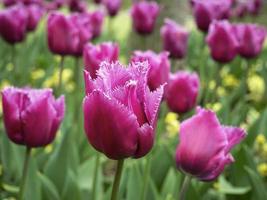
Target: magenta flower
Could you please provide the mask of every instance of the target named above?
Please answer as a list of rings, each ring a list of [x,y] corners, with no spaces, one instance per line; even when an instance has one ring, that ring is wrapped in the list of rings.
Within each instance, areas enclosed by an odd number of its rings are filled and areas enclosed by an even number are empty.
[[[230,150],[244,139],[246,135],[245,131],[239,128],[235,127],[225,126],[221,125],[217,118],[215,113],[209,110],[198,108],[197,113],[192,117],[182,122],[180,128],[180,142],[177,149],[176,154],[176,159],[177,167],[182,171],[203,181],[211,181],[217,178],[223,171],[226,165],[227,165],[235,161],[230,152]]]
[[[179,113],[183,113],[187,112],[193,108],[196,104],[197,102],[197,98],[199,91],[200,87],[200,83],[198,75],[196,73],[192,73],[192,74],[186,71],[178,71],[174,74],[171,74],[165,91],[165,96],[168,107],[174,112]]]
[[[156,90],[159,86],[164,84],[168,82],[170,70],[170,62],[168,58],[169,54],[168,52],[162,52],[158,54],[154,52],[149,50],[150,51],[143,51],[145,52],[139,51],[135,51],[131,59],[132,62],[141,62],[148,61],[150,68],[148,72],[148,84],[151,91]]]
[[[107,10],[109,15],[112,17],[116,15],[117,15],[117,12],[118,14],[120,7],[121,9],[121,4],[122,4],[121,0],[103,0],[103,4],[104,4]]]
[[[138,2],[134,3],[131,9],[131,13],[133,24],[133,28],[140,34],[150,34],[154,29],[158,15],[159,15],[160,9],[159,5],[155,2],[154,2],[140,1],[142,2]]]
[[[92,78],[96,78],[97,77],[97,73],[96,73],[100,66],[100,64],[102,61],[113,62],[117,61],[119,56],[119,48],[118,44],[109,42],[105,42],[95,46],[94,45],[89,43],[90,44],[85,45],[83,53],[83,57],[85,68],[90,74],[90,75]]]
[[[99,37],[101,35],[104,19],[104,15],[102,11],[98,10],[97,10],[93,12],[92,12],[90,16],[90,22],[91,26],[92,36],[93,39]]]
[[[234,59],[238,52],[238,49],[239,43],[235,33],[235,29],[233,25],[231,25],[228,21],[224,20],[222,21],[215,21],[212,23],[207,36],[206,38],[206,42],[207,42],[210,49],[212,58],[217,61],[222,63],[229,62]]]
[[[4,10],[0,11],[0,34],[4,40],[11,44],[15,44],[15,43],[23,41],[26,36],[26,29],[28,20],[28,14],[24,6],[20,5],[16,5],[16,6],[9,7]]]
[[[97,4],[99,4],[103,1],[101,0],[95,0],[93,1]]]
[[[27,31],[31,31],[35,30],[38,24],[44,13],[44,12],[43,8],[37,5],[32,4],[32,5],[27,6],[26,8],[28,12],[28,18],[27,27]]]
[[[232,4],[232,0],[194,0],[192,4],[193,6],[193,12],[197,26],[201,31],[207,32],[212,21],[215,20],[227,19],[230,15],[231,8]]]
[[[79,43],[79,30],[75,25],[69,18],[69,17],[62,15],[64,14],[56,13],[57,12],[50,14],[48,18],[47,27],[48,45],[51,52],[64,56],[65,55],[72,55],[77,50]]]
[[[51,89],[31,89],[27,88],[23,89],[16,88],[10,87],[12,88],[7,88],[2,91],[2,95],[3,113],[4,123],[8,137],[14,142],[18,144],[25,145],[28,147],[39,147],[44,146],[50,143],[54,140],[56,133],[64,116],[64,111],[65,107],[64,96],[62,96],[57,100],[53,97]]]
[[[247,58],[251,58],[255,57],[260,54],[261,50],[262,50],[264,41],[267,33],[265,27],[254,24],[239,24],[235,26],[237,37],[239,41],[239,46],[238,51],[241,56]]]
[[[161,36],[164,50],[170,52],[170,56],[174,58],[182,58],[186,56],[188,43],[189,34],[186,29],[179,25],[174,21],[169,19],[165,19],[165,23],[163,27],[162,25],[161,32]]]
[[[258,15],[260,11],[260,10],[262,7],[263,1],[261,0],[248,0],[247,7],[248,12],[253,15]]]
[[[69,0],[68,3],[68,4],[70,11],[75,12],[86,12],[87,10],[87,5],[85,1],[83,0]]]
[[[89,141],[95,149],[103,153],[108,157],[112,159],[118,160],[130,157],[139,158],[146,155],[151,149],[153,145],[158,112],[163,92],[163,85],[153,92],[148,89],[147,80],[147,75],[149,68],[148,62],[140,63],[133,63],[127,68],[118,63],[109,63],[103,62],[97,74],[97,78],[92,80],[89,73],[85,72],[85,78],[86,96],[83,101],[84,119],[84,128]]]

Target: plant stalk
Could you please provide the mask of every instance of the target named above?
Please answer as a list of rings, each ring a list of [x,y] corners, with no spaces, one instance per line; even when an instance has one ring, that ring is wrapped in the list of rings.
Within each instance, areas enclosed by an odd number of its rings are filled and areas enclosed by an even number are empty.
[[[117,198],[119,191],[119,187],[122,173],[124,160],[118,160],[118,163],[116,172],[114,181],[112,191],[111,200],[117,200]]]

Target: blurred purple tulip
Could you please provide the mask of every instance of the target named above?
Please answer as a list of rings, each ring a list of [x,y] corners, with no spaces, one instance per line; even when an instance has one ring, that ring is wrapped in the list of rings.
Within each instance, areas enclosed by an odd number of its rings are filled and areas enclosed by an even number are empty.
[[[208,34],[206,38],[206,42],[207,42],[210,49],[212,58],[217,61],[222,63],[229,62],[234,59],[238,52],[238,49],[239,43],[235,33],[235,29],[234,26],[227,21],[225,20],[221,20],[223,21],[214,21],[211,25]]]
[[[182,58],[186,56],[189,34],[185,28],[179,25],[174,21],[169,19],[165,19],[165,23],[163,27],[162,25],[161,32],[161,36],[164,50],[168,51],[170,52],[170,56],[174,58]]]
[[[23,41],[26,35],[26,30],[28,19],[28,13],[24,7],[25,6],[19,5],[14,5],[16,6],[9,7],[4,10],[0,11],[0,34],[4,40],[11,44],[15,44],[15,43]]]
[[[147,83],[147,75],[149,68],[148,62],[140,63],[141,62],[133,63],[127,68],[119,63],[112,63],[102,62],[97,74],[97,77],[94,81],[85,70],[85,78],[86,96],[83,101],[84,121],[84,128],[89,141],[95,149],[105,154],[108,158],[118,160],[130,157],[139,158],[145,156],[151,149],[153,145],[157,120],[157,116],[163,93],[163,86],[160,86],[155,92],[150,92]]]
[[[96,78],[97,76],[97,74],[96,73],[100,66],[100,64],[102,61],[113,62],[117,61],[119,56],[119,48],[118,44],[109,42],[105,42],[95,46],[94,45],[89,43],[90,44],[85,45],[83,53],[83,57],[85,68],[90,74],[90,75],[92,78]]]
[[[178,71],[174,74],[171,74],[165,91],[165,97],[167,104],[171,111],[178,113],[185,113],[192,109],[196,104],[197,103],[197,99],[200,87],[200,83],[198,75],[196,73],[192,73],[192,74],[186,71]]]
[[[218,20],[225,19],[229,18],[231,12],[232,0],[194,0],[192,4],[193,8],[193,12],[197,26],[201,31],[207,32],[209,28],[209,26],[212,22],[214,20]]]
[[[90,18],[91,16],[90,21],[91,25],[92,37],[93,39],[99,37],[101,35],[104,19],[104,15],[102,11],[98,10],[97,10],[93,12],[92,11]]]
[[[48,45],[51,52],[64,56],[65,55],[72,55],[77,49],[79,45],[79,30],[76,26],[70,19],[69,17],[65,16],[64,15],[57,12],[56,12],[49,15],[47,23],[47,29]]]
[[[155,27],[156,22],[157,18],[159,15],[160,9],[159,5],[155,2],[154,2],[140,1],[142,2],[138,2],[134,3],[131,9],[131,12],[133,27],[137,33],[142,34],[148,34],[152,33]]]
[[[211,181],[217,178],[223,171],[226,165],[228,165],[235,161],[230,152],[230,150],[244,139],[246,135],[245,131],[239,128],[235,127],[221,125],[217,118],[215,113],[209,110],[198,108],[197,113],[192,117],[182,122],[180,128],[180,142],[177,149],[176,154],[176,163],[178,168],[185,173],[189,174],[194,177],[200,180],[205,181]]]
[[[258,15],[260,11],[260,9],[261,9],[263,5],[261,4],[263,4],[262,0],[248,0],[247,7],[248,7],[247,9],[250,14],[254,15]]]
[[[239,45],[238,52],[242,57],[249,58],[253,58],[257,56],[261,52],[267,32],[265,27],[254,24],[237,24],[239,25],[235,25],[235,29],[237,37],[239,41]]]
[[[44,146],[50,143],[54,140],[56,133],[64,116],[64,111],[65,107],[64,96],[62,96],[56,100],[53,96],[51,89],[32,89],[26,88],[24,89],[14,88],[10,87],[12,88],[7,88],[2,91],[2,95],[3,113],[4,123],[8,137],[14,142],[18,144],[25,145],[28,147],[39,147]]]
[[[139,51],[135,51],[131,59],[132,62],[142,62],[146,61],[150,64],[150,68],[148,72],[148,83],[150,90],[154,91],[155,90],[161,85],[162,85],[168,82],[170,70],[170,62],[168,58],[169,54],[168,52],[162,52],[158,54],[150,50],[148,51],[143,51],[145,52]]]
[[[26,7],[26,8],[28,12],[28,18],[27,27],[27,31],[31,31],[35,30],[38,24],[44,13],[44,12],[43,8],[37,5],[33,5],[35,4],[31,5],[30,5]]]
[[[103,1],[101,0],[95,0],[93,1],[97,4],[99,4]]]
[[[86,12],[87,10],[87,6],[86,1],[82,0],[69,0],[68,3],[68,4],[70,11],[75,12]]]
[[[112,17],[116,15],[117,15],[117,14],[119,11],[121,7],[122,2],[120,1],[122,0],[103,0],[103,3],[105,6],[109,15]]]

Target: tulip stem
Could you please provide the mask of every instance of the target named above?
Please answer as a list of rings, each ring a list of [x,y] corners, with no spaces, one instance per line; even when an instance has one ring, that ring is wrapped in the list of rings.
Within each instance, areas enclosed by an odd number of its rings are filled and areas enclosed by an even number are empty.
[[[25,155],[24,165],[23,168],[22,177],[20,185],[20,188],[18,196],[18,200],[23,200],[25,188],[26,178],[27,180],[27,174],[29,163],[30,156],[31,152],[31,148],[29,147],[27,147]]]
[[[122,173],[124,160],[118,160],[117,168],[113,184],[111,199],[112,200],[117,200],[117,196],[119,189],[120,182],[121,178],[121,175]]]
[[[95,198],[97,183],[98,179],[98,171],[100,160],[100,155],[98,154],[97,153],[96,158],[94,173],[93,185],[92,192],[92,198],[93,200],[97,198]]]
[[[59,72],[59,79],[57,91],[59,95],[61,92],[62,82],[62,78],[64,66],[64,56],[61,56],[59,67],[60,67]]]
[[[186,175],[183,181],[183,182],[180,192],[179,196],[179,200],[185,200],[186,192],[190,183],[191,179],[191,177]]]
[[[150,172],[151,158],[149,155],[146,161],[146,164],[144,174],[144,181],[141,194],[141,200],[142,200],[146,199],[146,195],[147,189],[149,178]]]

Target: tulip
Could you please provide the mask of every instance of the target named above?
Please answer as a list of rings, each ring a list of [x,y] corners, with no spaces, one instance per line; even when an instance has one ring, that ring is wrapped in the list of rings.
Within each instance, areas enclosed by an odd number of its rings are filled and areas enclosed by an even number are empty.
[[[174,74],[171,74],[167,85],[165,93],[166,101],[168,106],[173,112],[180,113],[185,113],[192,109],[196,104],[199,91],[200,83],[198,75],[196,73],[192,73],[192,74],[186,71],[178,71]]]
[[[6,7],[14,5],[17,3],[17,0],[3,0],[3,3]]]
[[[57,131],[63,118],[64,114],[64,109],[65,105],[63,96],[56,100],[55,99],[52,94],[52,89],[32,89],[28,88],[22,89],[10,87],[3,90],[2,93],[2,100],[4,124],[6,129],[7,134],[10,140],[17,144],[24,145],[28,147],[41,147],[51,143],[54,139]]]
[[[103,1],[101,0],[95,0],[93,1],[97,4],[99,4]]]
[[[225,19],[229,18],[232,4],[232,0],[194,0],[192,4],[193,8],[193,12],[197,26],[201,31],[206,32],[208,31],[209,27],[209,26],[213,20],[218,20]]]
[[[24,6],[20,5],[16,5],[8,8],[2,11],[0,11],[0,34],[4,40],[5,40],[10,44],[15,44],[15,43],[23,41],[26,35],[26,29],[28,20],[28,14]]]
[[[263,3],[262,0],[249,0],[248,3],[247,8],[248,6],[248,12],[253,15],[255,15],[259,14],[259,12],[261,8]]]
[[[103,4],[104,4],[108,12],[108,14],[112,17],[116,15],[117,15],[118,12],[121,6],[121,2],[122,4],[121,0],[103,0]]]
[[[135,3],[134,3],[131,9],[131,14],[133,22],[133,27],[136,31],[137,33],[142,34],[148,34],[152,33],[155,27],[157,17],[159,16],[160,9],[158,4],[155,2],[150,2],[143,1]]]
[[[186,56],[187,50],[188,41],[189,33],[181,26],[172,20],[166,18],[164,26],[161,29],[161,36],[163,43],[163,49],[170,52],[170,56],[174,58],[182,58]]]
[[[79,43],[79,30],[71,20],[67,17],[59,13],[51,13],[48,18],[47,27],[48,45],[51,52],[64,56],[65,55],[72,55],[77,50]]]
[[[102,28],[104,20],[104,15],[102,11],[97,10],[91,13],[91,19],[90,19],[92,35],[92,39],[94,39],[100,36],[101,32],[102,32]]]
[[[68,4],[69,8],[72,12],[86,12],[87,8],[87,5],[85,1],[83,0],[69,0]]]
[[[239,40],[239,46],[238,51],[241,56],[247,58],[253,58],[260,54],[261,50],[262,50],[264,41],[266,36],[266,29],[262,26],[261,26],[254,24],[239,24],[235,26],[236,30],[237,37]]]
[[[161,52],[160,54],[156,54],[155,52],[149,50],[144,52],[140,51],[135,51],[131,59],[132,62],[142,62],[146,61],[150,64],[150,68],[148,72],[148,84],[151,91],[155,90],[162,85],[168,82],[170,70],[170,62],[168,58],[169,54],[168,52]]]
[[[27,31],[31,31],[35,30],[40,20],[44,13],[43,7],[42,9],[40,6],[34,5],[29,5],[28,7],[27,5],[28,16]]]
[[[228,126],[221,125],[214,112],[209,110],[198,108],[196,114],[192,117],[182,122],[180,126],[180,142],[176,151],[176,163],[178,168],[182,171],[202,181],[211,181],[217,178],[223,171],[226,165],[227,165],[235,161],[230,152],[230,150],[244,139],[246,135],[245,131],[241,129],[236,127]]]
[[[127,69],[119,63],[112,63],[102,62],[97,74],[97,78],[94,80],[90,77],[89,73],[85,71],[85,80],[86,96],[83,101],[84,121],[84,128],[89,141],[95,149],[101,152],[111,159],[120,160],[129,157],[139,158],[145,156],[151,149],[153,145],[155,126],[156,128],[157,115],[163,93],[163,86],[160,86],[156,91],[152,92],[148,89],[147,80],[147,75],[149,68],[148,62],[142,63],[138,62],[130,64]]]
[[[238,48],[239,44],[235,33],[235,28],[228,21],[224,20],[222,21],[216,21],[212,23],[207,36],[206,41],[207,42],[210,49],[212,58],[217,61],[222,63],[229,62],[234,59],[238,52]]]
[[[83,53],[83,57],[85,68],[90,74],[90,75],[92,78],[96,78],[97,76],[97,70],[99,69],[101,61],[113,62],[117,61],[119,56],[119,48],[118,44],[109,42],[105,42],[95,46],[94,45],[89,43],[90,44],[85,45]]]

